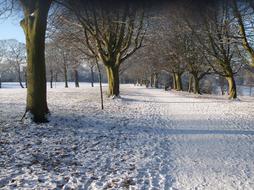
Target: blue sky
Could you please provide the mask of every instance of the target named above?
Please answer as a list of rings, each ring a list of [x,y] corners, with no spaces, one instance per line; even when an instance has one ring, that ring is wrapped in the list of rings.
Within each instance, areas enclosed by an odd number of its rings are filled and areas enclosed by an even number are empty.
[[[20,21],[16,18],[10,18],[6,19],[0,19],[0,40],[5,39],[16,39],[21,42],[25,42],[25,37],[22,29],[19,24]]]

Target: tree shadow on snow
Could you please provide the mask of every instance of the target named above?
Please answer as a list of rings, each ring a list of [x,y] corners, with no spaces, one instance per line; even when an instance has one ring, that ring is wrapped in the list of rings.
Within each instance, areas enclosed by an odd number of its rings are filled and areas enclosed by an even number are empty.
[[[85,189],[91,186],[92,182],[97,180],[102,183],[106,183],[115,172],[123,173],[115,177],[120,179],[123,176],[131,177],[127,180],[132,185],[141,189],[147,189],[152,186],[162,190],[162,185],[168,188],[172,187],[174,182],[174,177],[172,176],[174,159],[172,158],[173,144],[171,137],[175,135],[210,135],[214,136],[219,135],[254,135],[254,131],[250,130],[234,129],[237,124],[226,122],[221,119],[217,119],[212,122],[202,119],[174,120],[169,116],[163,118],[160,114],[142,115],[137,118],[133,118],[124,112],[120,113],[101,112],[100,114],[86,112],[72,113],[71,115],[65,107],[66,110],[56,111],[52,114],[52,118],[49,123],[38,126],[38,132],[36,128],[32,128],[31,133],[25,136],[19,131],[14,135],[15,139],[22,138],[26,144],[22,154],[24,161],[19,161],[19,168],[32,168],[35,166],[39,167],[43,174],[48,174],[53,171],[60,176],[64,174],[68,175],[55,182],[58,188],[68,183],[76,183],[68,180],[76,178],[82,181],[86,182],[86,186],[79,189]],[[1,187],[7,186],[17,175],[9,175],[0,179]],[[4,159],[10,164],[10,168],[16,169],[11,160],[17,155],[13,155]],[[46,183],[46,179],[40,179],[36,184]],[[93,173],[93,176],[84,176],[87,171]],[[10,140],[10,147],[18,145]],[[8,151],[8,145],[3,145],[4,150]],[[123,98],[124,101],[132,101],[127,98]],[[69,178],[73,172],[76,176]],[[25,182],[29,184],[29,177]],[[212,129],[217,126],[220,129]],[[225,129],[230,126],[232,129]]]

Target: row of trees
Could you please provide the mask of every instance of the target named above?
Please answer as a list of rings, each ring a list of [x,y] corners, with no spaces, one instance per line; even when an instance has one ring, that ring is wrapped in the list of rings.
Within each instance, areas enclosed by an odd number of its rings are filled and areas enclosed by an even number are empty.
[[[26,112],[30,112],[36,122],[46,121],[46,114],[50,112],[47,105],[46,86],[45,44],[48,15],[50,11],[49,50],[51,45],[57,42],[57,52],[53,53],[50,60],[58,59],[60,55],[63,59],[62,64],[66,64],[70,59],[74,66],[80,64],[80,60],[85,59],[94,60],[103,64],[107,72],[109,88],[108,92],[109,96],[119,96],[119,74],[125,70],[124,64],[136,57],[138,60],[137,64],[144,63],[149,65],[147,70],[142,69],[142,73],[150,72],[150,83],[158,86],[158,72],[164,70],[172,74],[173,82],[173,87],[178,90],[182,89],[181,76],[187,70],[190,74],[190,87],[195,93],[199,93],[199,82],[206,74],[216,74],[227,79],[229,88],[229,98],[237,98],[235,76],[243,64],[253,66],[253,57],[252,36],[253,0],[244,1],[230,0],[202,2],[198,1],[185,1],[164,3],[160,6],[149,1],[150,3],[112,0],[106,1],[77,0],[73,1],[49,0],[2,0],[1,5],[5,5],[5,11],[14,7],[22,8],[24,19],[20,22],[26,36],[27,60],[27,79],[28,87]],[[138,49],[139,56],[133,56]],[[50,50],[49,54],[54,52]],[[62,51],[63,47],[66,51]]]
[[[189,73],[189,91],[196,93],[200,93],[200,82],[205,76],[209,75],[218,76],[225,79],[228,83],[228,88],[229,98],[237,98],[237,94],[235,77],[241,69],[248,69],[253,67],[253,25],[253,21],[254,11],[252,1],[246,1],[226,0],[218,2],[214,1],[205,5],[199,2],[199,5],[195,4],[182,4],[182,2],[170,6],[161,11],[159,16],[154,19],[151,30],[159,30],[159,32],[151,36],[146,42],[146,46],[139,54],[139,60],[149,68],[143,75],[144,80],[155,85],[158,77],[158,73],[162,70],[166,71],[171,74],[173,81],[172,88],[178,90],[182,90],[182,83],[181,79],[183,74]],[[142,55],[147,55],[148,57],[142,58]],[[148,52],[154,52],[149,54]]]

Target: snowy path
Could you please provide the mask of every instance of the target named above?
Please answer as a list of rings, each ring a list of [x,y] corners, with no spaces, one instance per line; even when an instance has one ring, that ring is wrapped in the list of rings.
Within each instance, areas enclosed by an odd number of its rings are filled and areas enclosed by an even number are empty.
[[[98,88],[84,87],[80,89],[55,89],[49,91],[49,107],[53,113],[51,123],[40,125],[23,124],[18,121],[24,108],[25,91],[16,89],[0,90],[1,104],[0,117],[0,189],[35,189],[138,189],[148,190],[177,189],[181,190],[192,189],[254,189],[254,100],[245,98],[240,101],[233,102],[217,97],[205,97],[199,98],[182,93],[166,92],[161,90],[137,88],[125,84],[122,88],[122,99],[106,100],[105,111],[101,111],[99,106]]]

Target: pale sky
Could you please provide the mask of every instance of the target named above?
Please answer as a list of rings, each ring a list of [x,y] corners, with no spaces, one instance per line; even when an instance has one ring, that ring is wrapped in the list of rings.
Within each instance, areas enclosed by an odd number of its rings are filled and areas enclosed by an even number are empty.
[[[21,42],[25,42],[25,37],[22,28],[20,26],[20,21],[16,18],[10,18],[6,19],[0,19],[0,40],[7,39],[15,39]]]

